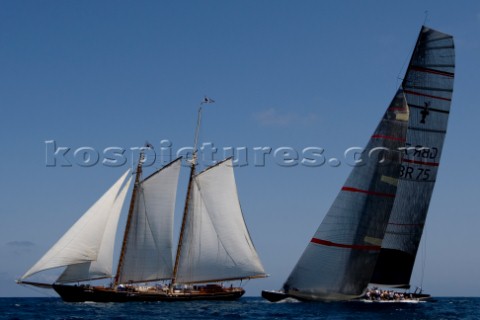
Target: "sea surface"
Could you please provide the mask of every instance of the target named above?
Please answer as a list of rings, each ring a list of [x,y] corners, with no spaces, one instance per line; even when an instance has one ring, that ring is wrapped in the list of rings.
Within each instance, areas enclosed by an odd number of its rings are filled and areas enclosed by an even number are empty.
[[[204,301],[188,302],[123,303],[66,303],[58,298],[0,298],[0,319],[151,319],[296,319],[386,319],[390,320],[399,319],[433,319],[437,320],[450,319],[480,319],[480,298],[436,298],[436,302],[415,303],[373,303],[351,302],[323,303],[307,303],[295,302],[271,303],[259,297],[245,297],[236,301],[222,302],[208,302]]]

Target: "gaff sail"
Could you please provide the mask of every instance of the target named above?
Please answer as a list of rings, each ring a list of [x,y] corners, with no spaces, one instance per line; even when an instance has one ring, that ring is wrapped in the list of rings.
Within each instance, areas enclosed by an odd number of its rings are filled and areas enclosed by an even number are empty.
[[[181,159],[179,158],[141,181],[135,190],[136,194],[132,219],[127,234],[124,253],[124,261],[117,276],[120,283],[144,282],[171,278],[173,269],[172,251],[173,247],[173,219],[177,188],[181,163]]]
[[[244,220],[239,201],[233,171],[233,164],[230,158],[211,167],[200,173],[193,178],[192,191],[186,219],[185,231],[179,263],[179,266],[176,283],[197,283],[262,277],[266,275],[251,239]]]

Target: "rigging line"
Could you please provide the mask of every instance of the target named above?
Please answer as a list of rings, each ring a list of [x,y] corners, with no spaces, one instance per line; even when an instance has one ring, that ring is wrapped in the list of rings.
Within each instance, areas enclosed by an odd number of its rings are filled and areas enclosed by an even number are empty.
[[[41,289],[33,286],[32,286],[20,283],[18,283],[24,287],[29,289],[44,296],[51,298],[58,297],[55,295],[50,293],[50,291],[46,292],[48,291],[44,290],[48,288]]]
[[[397,75],[396,82],[395,91],[399,86],[399,82],[400,80],[402,84],[405,77],[406,77],[406,73],[408,69],[406,71],[405,66],[410,62],[410,58],[413,54],[416,47],[416,43],[414,43],[411,47],[409,51],[413,53],[412,54],[406,56],[399,71]],[[405,69],[404,77],[402,79],[401,74],[402,74]]]
[[[428,16],[429,12],[430,11],[426,10],[424,12],[424,18],[423,25],[426,25],[427,19],[428,21]]]
[[[423,287],[423,283],[425,270],[426,262],[426,252],[427,232],[427,228],[424,228],[424,239],[423,246],[422,263],[421,276],[420,285],[421,289]]]
[[[399,87],[398,82],[398,80],[402,80],[402,83],[400,84],[403,84],[407,77],[408,70],[408,66],[405,71],[404,77],[403,80],[400,76],[401,73],[408,61],[408,65],[409,67],[411,63],[414,55],[415,53],[415,48],[416,50],[418,43],[419,45],[420,38],[420,34],[416,41],[413,45],[410,50],[411,54],[410,56],[407,55],[397,76],[397,80],[396,87],[397,89]],[[423,26],[422,29],[420,30],[423,30]]]

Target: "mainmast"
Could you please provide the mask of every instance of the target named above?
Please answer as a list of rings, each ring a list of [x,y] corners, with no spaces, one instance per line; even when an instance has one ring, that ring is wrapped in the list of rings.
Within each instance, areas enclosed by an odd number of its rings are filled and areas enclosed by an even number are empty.
[[[122,246],[116,273],[114,281],[114,287],[118,286],[119,282],[120,275],[122,271],[128,238],[132,221],[134,211],[135,207],[136,198],[142,172],[142,166],[144,159],[144,150],[141,148],[138,165],[137,163],[135,180],[130,203],[124,235],[123,239]]]
[[[194,139],[194,145],[192,155],[192,159],[190,163],[190,167],[191,167],[184,210],[183,215],[176,255],[173,273],[172,280],[172,288],[176,281],[181,253],[183,242],[185,227],[187,219],[191,194],[193,179],[195,175],[195,171],[197,163],[197,150],[198,138],[201,122],[201,118],[202,108],[203,104],[208,103],[212,103],[215,101],[207,97],[205,97],[199,107],[198,111],[197,122]]]

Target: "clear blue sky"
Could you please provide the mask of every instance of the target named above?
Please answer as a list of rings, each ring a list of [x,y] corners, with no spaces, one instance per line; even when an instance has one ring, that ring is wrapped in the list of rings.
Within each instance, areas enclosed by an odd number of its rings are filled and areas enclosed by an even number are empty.
[[[0,296],[32,296],[37,292],[13,284],[126,169],[101,166],[46,167],[46,140],[55,140],[58,146],[77,148],[88,146],[100,151],[111,146],[129,148],[142,145],[147,140],[158,149],[162,139],[171,140],[173,151],[192,144],[197,105],[206,94],[217,101],[205,109],[201,140],[214,143],[216,147],[270,147],[274,149],[284,146],[300,151],[306,147],[322,147],[327,160],[334,157],[343,161],[343,152],[349,147],[365,145],[396,90],[427,10],[427,25],[455,36],[457,64],[452,110],[441,166],[426,225],[426,250],[420,252],[412,281],[413,286],[421,283],[421,261],[425,261],[423,287],[433,295],[480,296],[479,169],[478,93],[480,82],[480,2],[474,1],[101,1],[4,1],[0,2],[0,109],[1,169],[0,198]],[[251,235],[270,278],[250,281],[246,288],[249,295],[259,295],[261,289],[279,289],[330,206],[351,168],[342,162],[338,167],[281,167],[270,154],[264,166],[249,165],[235,169],[241,203]],[[180,186],[177,214],[181,212],[187,175],[185,169]]]

